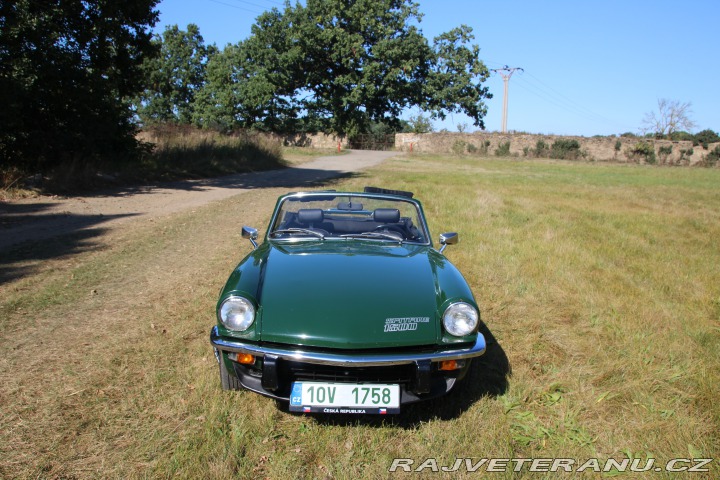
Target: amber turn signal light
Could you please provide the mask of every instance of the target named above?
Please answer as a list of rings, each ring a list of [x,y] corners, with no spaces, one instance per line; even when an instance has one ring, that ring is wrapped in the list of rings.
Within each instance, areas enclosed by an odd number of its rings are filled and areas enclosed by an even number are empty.
[[[457,361],[455,360],[445,360],[447,361],[442,361],[440,366],[440,370],[445,371],[451,371],[460,368]]]
[[[252,364],[255,362],[255,358],[253,355],[247,354],[238,354],[237,357],[237,362],[241,364],[247,365]]]

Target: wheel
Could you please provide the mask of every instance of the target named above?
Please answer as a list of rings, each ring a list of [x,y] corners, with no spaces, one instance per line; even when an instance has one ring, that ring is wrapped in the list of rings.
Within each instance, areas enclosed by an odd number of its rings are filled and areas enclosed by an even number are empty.
[[[235,375],[231,375],[228,370],[225,364],[225,360],[223,355],[221,352],[218,359],[219,361],[219,371],[222,388],[224,390],[241,390],[242,386],[239,380]]]

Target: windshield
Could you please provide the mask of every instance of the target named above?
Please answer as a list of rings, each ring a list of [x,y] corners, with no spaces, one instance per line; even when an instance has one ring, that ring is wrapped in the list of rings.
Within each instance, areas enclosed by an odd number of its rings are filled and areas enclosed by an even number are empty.
[[[349,238],[429,244],[426,226],[417,205],[414,201],[365,195],[329,194],[324,192],[320,194],[304,194],[288,197],[280,204],[269,233],[270,238],[281,239],[304,237],[315,238]]]

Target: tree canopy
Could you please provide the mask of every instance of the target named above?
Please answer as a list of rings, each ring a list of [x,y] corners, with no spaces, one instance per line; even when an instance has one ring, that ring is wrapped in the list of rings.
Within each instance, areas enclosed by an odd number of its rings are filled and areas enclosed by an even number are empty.
[[[419,107],[435,118],[443,118],[449,112],[464,112],[472,118],[475,125],[482,127],[486,109],[484,99],[491,98],[487,88],[482,85],[490,73],[479,58],[479,47],[469,44],[473,39],[471,27],[461,26],[437,37],[431,45],[416,25],[422,18],[418,3],[408,0],[308,0],[305,4],[286,5],[284,10],[274,9],[259,16],[249,38],[226,50],[209,62],[207,84],[199,95],[201,105],[195,118],[200,124],[263,128],[270,130],[321,130],[347,135],[369,131],[371,124],[379,122],[400,127],[400,114],[408,107]]]
[[[0,165],[22,165],[28,168],[50,167],[64,161],[78,161],[97,156],[127,152],[134,144],[134,128],[128,101],[141,89],[144,78],[140,71],[140,63],[154,51],[148,29],[157,21],[157,13],[153,9],[158,0],[18,0],[0,2],[0,132]]]
[[[45,170],[67,161],[80,164],[97,159],[122,158],[135,151],[137,119],[144,125],[159,123],[193,124],[223,130],[243,128],[277,132],[321,131],[343,135],[403,129],[402,114],[412,107],[426,113],[429,119],[441,119],[451,112],[464,112],[482,129],[486,109],[488,69],[479,58],[479,47],[473,44],[472,28],[462,25],[429,41],[418,27],[422,19],[418,3],[411,0],[309,0],[270,10],[258,16],[248,39],[219,51],[214,45],[206,46],[197,26],[190,23],[184,31],[173,25],[154,38],[150,30],[158,20],[157,0],[17,0],[13,2],[0,1],[0,141],[0,166],[15,165],[30,170]]]
[[[143,64],[142,69],[148,86],[136,100],[138,114],[144,124],[165,123],[189,124],[193,121],[196,92],[205,85],[206,65],[209,57],[216,53],[217,48],[213,45],[207,47],[197,25],[189,24],[186,31],[180,30],[177,25],[167,26],[162,36],[158,36],[152,41],[160,54],[147,59]]]

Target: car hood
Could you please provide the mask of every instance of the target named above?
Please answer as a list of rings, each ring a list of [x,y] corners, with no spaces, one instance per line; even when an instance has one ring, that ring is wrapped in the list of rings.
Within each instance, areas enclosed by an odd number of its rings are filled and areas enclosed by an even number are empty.
[[[385,243],[358,241],[325,241],[294,244],[271,245],[267,254],[259,295],[259,332],[261,341],[321,347],[342,348],[379,348],[426,345],[436,344],[440,336],[437,268],[444,258],[428,246],[406,245],[389,245]]]

